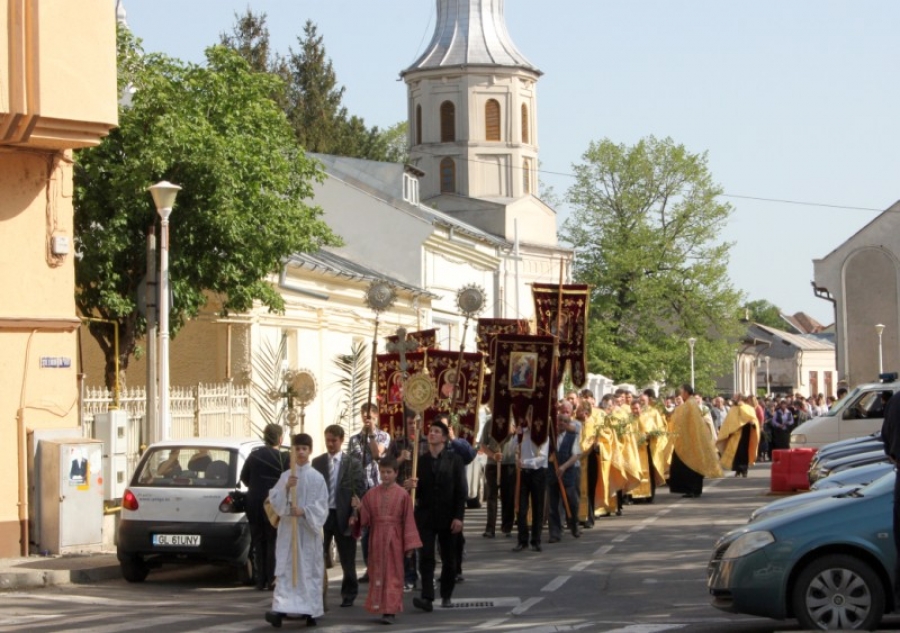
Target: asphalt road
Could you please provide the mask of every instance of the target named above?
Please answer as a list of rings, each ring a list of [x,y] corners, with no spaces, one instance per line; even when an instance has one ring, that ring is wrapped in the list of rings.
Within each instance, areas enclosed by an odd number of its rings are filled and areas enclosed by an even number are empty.
[[[780,622],[719,612],[710,606],[706,585],[706,564],[716,538],[732,527],[743,524],[752,509],[772,499],[768,494],[769,470],[767,463],[756,467],[747,479],[724,479],[708,483],[701,499],[684,499],[662,488],[655,503],[626,506],[624,516],[602,519],[579,540],[568,536],[556,544],[544,544],[544,552],[511,552],[515,539],[482,539],[484,510],[469,511],[466,522],[467,556],[464,566],[465,582],[457,586],[453,608],[424,613],[412,608],[410,593],[394,627],[385,627],[363,609],[364,594],[351,609],[338,608],[339,568],[331,570],[330,611],[319,620],[318,630],[348,632],[392,629],[406,631],[438,632],[458,630],[538,633],[576,630],[612,633],[660,633],[668,630],[695,633],[763,633],[800,630],[794,621]],[[270,603],[270,595],[237,585],[233,576],[214,566],[153,570],[145,583],[133,586],[121,580],[0,594],[0,631],[115,633],[135,631],[188,631],[233,632],[273,630],[262,618]],[[888,616],[882,630],[900,630],[900,618]],[[302,621],[285,620],[284,631],[306,627]]]

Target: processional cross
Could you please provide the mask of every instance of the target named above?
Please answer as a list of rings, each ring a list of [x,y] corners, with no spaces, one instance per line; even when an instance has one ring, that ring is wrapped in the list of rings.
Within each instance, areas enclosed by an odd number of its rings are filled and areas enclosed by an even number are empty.
[[[399,353],[400,359],[400,369],[406,376],[408,367],[406,355],[407,352],[413,352],[417,350],[419,346],[418,342],[413,340],[407,340],[407,330],[403,327],[399,327],[396,332],[397,340],[396,344],[392,342],[387,344],[387,351],[391,353]]]

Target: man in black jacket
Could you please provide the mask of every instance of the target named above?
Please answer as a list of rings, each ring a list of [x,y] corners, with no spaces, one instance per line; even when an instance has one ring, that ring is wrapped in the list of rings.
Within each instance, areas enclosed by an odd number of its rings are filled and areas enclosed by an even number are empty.
[[[417,477],[408,479],[405,487],[416,489],[415,519],[423,545],[420,552],[421,598],[413,598],[413,605],[425,611],[432,611],[434,596],[435,541],[439,542],[442,567],[440,579],[440,593],[443,607],[450,607],[456,572],[454,536],[462,532],[467,488],[464,466],[459,456],[445,449],[449,433],[448,425],[436,420],[431,425],[427,435],[429,450],[419,459]]]
[[[245,462],[240,475],[240,479],[248,489],[246,500],[246,513],[251,534],[251,547],[253,552],[256,590],[273,589],[275,566],[275,551],[277,531],[271,524],[264,510],[263,505],[271,489],[278,481],[282,473],[290,467],[290,455],[280,450],[283,433],[282,426],[275,424],[267,424],[262,435],[266,445],[252,451]]]
[[[893,537],[895,548],[898,553],[895,571],[894,591],[896,603],[900,598],[900,471],[897,466],[900,462],[900,390],[890,398],[885,407],[883,424],[881,432],[885,452],[895,467],[895,479],[893,499]]]
[[[352,536],[349,520],[357,507],[365,490],[365,483],[361,463],[340,451],[345,435],[343,427],[339,425],[330,425],[324,430],[326,453],[312,460],[312,467],[322,474],[327,484],[329,493],[329,513],[324,526],[324,550],[327,558],[332,539],[335,541],[343,573],[341,592],[342,599],[341,607],[351,607],[358,594],[358,580],[356,570],[356,539]]]

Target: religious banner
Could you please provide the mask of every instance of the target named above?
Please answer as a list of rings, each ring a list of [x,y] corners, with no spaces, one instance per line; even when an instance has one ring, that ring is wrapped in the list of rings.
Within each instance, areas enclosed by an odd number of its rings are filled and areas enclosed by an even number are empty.
[[[493,368],[494,362],[496,337],[500,334],[512,334],[525,335],[530,334],[529,320],[519,319],[478,318],[476,333],[477,350],[487,355],[486,363],[488,368]],[[484,385],[481,402],[485,404],[490,403],[492,379],[484,380]]]
[[[559,367],[555,378],[557,387],[562,382],[566,365],[569,362],[572,383],[577,387],[583,386],[587,380],[586,363],[586,349],[587,321],[589,302],[589,286],[580,284],[563,285],[534,283],[532,287],[535,306],[535,315],[537,332],[542,335],[549,335],[558,338],[559,350]],[[560,311],[560,298],[562,305]]]
[[[410,376],[422,372],[424,366],[434,381],[436,389],[435,402],[422,414],[425,432],[437,413],[447,413],[458,417],[457,436],[474,443],[484,372],[484,356],[480,352],[460,354],[456,351],[436,350],[425,351],[405,354],[406,372]],[[401,354],[378,354],[376,361],[377,388],[379,407],[379,421],[381,429],[387,431],[392,438],[400,437],[403,433],[404,399],[403,386],[405,377],[401,365]]]
[[[496,339],[496,354],[493,369],[493,395],[491,409],[493,418],[492,437],[499,443],[507,439],[510,418],[514,419],[518,429],[530,428],[532,440],[538,444],[546,441],[555,410],[556,393],[553,376],[554,337],[550,336],[539,336],[508,334],[499,334]]]
[[[423,330],[407,333],[407,341],[411,340],[417,343],[419,348],[438,349],[437,338],[437,328],[431,329]],[[398,341],[398,335],[386,336],[386,341],[390,344],[396,344]]]

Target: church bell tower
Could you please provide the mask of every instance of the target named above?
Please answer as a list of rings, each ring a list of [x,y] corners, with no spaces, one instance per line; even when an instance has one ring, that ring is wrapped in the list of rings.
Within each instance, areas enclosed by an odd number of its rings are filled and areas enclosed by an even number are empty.
[[[489,232],[511,240],[515,232],[524,239],[539,244],[556,244],[556,213],[537,198],[538,138],[536,86],[542,73],[525,58],[514,45],[505,26],[503,0],[437,0],[437,16],[434,34],[424,53],[401,74],[408,87],[410,162],[425,173],[421,186],[421,198],[425,202]]]

